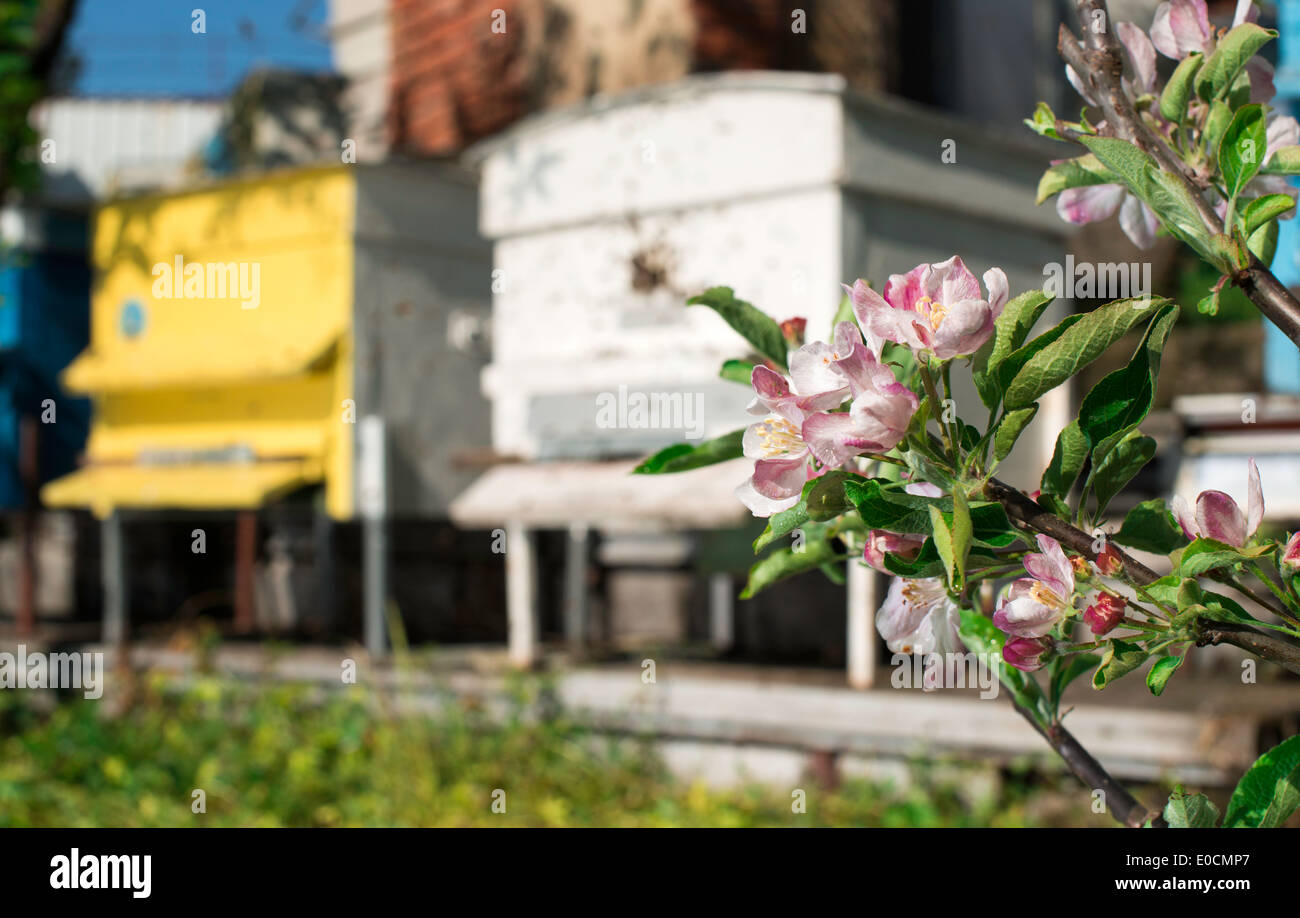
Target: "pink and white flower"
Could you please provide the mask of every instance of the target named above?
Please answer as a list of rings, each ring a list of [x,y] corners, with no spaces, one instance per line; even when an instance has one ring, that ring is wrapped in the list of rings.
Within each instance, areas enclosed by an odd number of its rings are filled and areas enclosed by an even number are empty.
[[[1046,635],[1072,610],[1075,585],[1075,576],[1073,567],[1056,540],[1040,533],[1037,537],[1040,553],[1027,554],[1022,561],[1029,576],[1014,581],[999,600],[993,619],[995,626],[1014,637],[1037,638]]]
[[[1263,518],[1264,508],[1261,483],[1257,465],[1252,457],[1249,462],[1247,509],[1244,514],[1232,497],[1222,491],[1214,490],[1202,491],[1196,498],[1195,513],[1181,495],[1174,497],[1169,506],[1188,539],[1206,537],[1234,547],[1244,547],[1257,530]]]
[[[961,608],[950,598],[943,578],[904,579],[896,577],[876,617],[876,625],[878,632],[892,652],[908,654],[953,653],[965,651],[959,633]]]
[[[1083,613],[1082,619],[1096,637],[1102,637],[1118,626],[1123,619],[1127,601],[1118,595],[1105,591],[1099,591]]]
[[[1067,222],[1080,225],[1107,219],[1118,211],[1121,230],[1138,248],[1147,249],[1154,243],[1159,226],[1159,220],[1149,207],[1120,184],[1108,183],[1066,189],[1059,194],[1056,207],[1058,215]]]
[[[756,395],[748,410],[764,418],[747,429],[743,438],[743,455],[756,460],[752,477],[737,488],[736,495],[756,516],[766,517],[795,505],[806,482],[864,452],[887,452],[901,440],[919,403],[917,396],[896,380],[892,372],[864,347],[859,331],[848,321],[838,325],[833,346],[818,341],[804,346],[792,355],[790,379],[765,366],[756,366],[750,379]],[[851,398],[848,411],[830,411]]]
[[[1172,59],[1181,60],[1196,52],[1208,54],[1214,46],[1214,33],[1209,21],[1207,8],[1204,0],[1169,0],[1157,6],[1150,32],[1151,41],[1161,54]],[[1244,15],[1239,3],[1238,16]]]
[[[919,265],[905,275],[891,275],[883,297],[861,280],[845,289],[850,295],[854,311],[872,350],[879,350],[879,343],[886,340],[905,345],[917,352],[926,352],[941,360],[974,353],[992,333],[994,322],[1007,302],[1008,282],[1001,268],[992,268],[983,275],[988,299],[982,297],[978,281],[957,256],[940,263]]]

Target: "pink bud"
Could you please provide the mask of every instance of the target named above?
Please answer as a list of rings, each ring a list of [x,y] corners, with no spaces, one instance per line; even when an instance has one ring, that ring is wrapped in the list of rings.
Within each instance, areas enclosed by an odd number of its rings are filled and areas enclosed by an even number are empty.
[[[1300,569],[1300,531],[1291,536],[1284,548],[1282,559],[1282,565],[1293,570]]]
[[[1052,646],[1051,640],[1045,637],[1035,638],[1016,637],[1008,640],[1003,646],[1002,655],[1005,662],[1014,667],[1027,672],[1035,671],[1042,667],[1044,662],[1042,658],[1050,653]]]
[[[1123,571],[1123,562],[1118,551],[1111,542],[1107,541],[1103,550],[1097,555],[1096,562],[1098,568],[1104,575],[1114,577]]]
[[[1126,606],[1126,599],[1107,592],[1100,592],[1093,604],[1088,607],[1083,614],[1083,619],[1095,636],[1103,636],[1115,628],[1123,619]]]
[[[804,344],[807,319],[800,317],[793,317],[780,323],[781,330],[789,347],[798,348]]]
[[[883,530],[872,530],[867,537],[864,552],[864,561],[872,567],[883,573],[890,574],[884,563],[884,556],[886,552],[898,555],[910,560],[916,557],[924,543],[926,537],[922,535],[899,534]]]

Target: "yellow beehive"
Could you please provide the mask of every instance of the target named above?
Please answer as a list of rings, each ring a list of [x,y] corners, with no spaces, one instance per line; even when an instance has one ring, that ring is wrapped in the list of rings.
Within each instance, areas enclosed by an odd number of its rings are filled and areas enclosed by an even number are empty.
[[[389,408],[367,362],[356,360],[357,326],[368,351],[409,362],[408,353],[436,351],[441,343],[429,341],[449,298],[464,306],[455,281],[447,283],[448,263],[473,264],[480,246],[483,267],[459,283],[482,285],[484,295],[467,300],[487,310],[488,253],[474,232],[472,184],[415,166],[373,167],[342,166],[281,172],[194,190],[121,199],[101,207],[94,224],[91,345],[63,374],[68,389],[94,396],[94,415],[83,468],[43,489],[47,505],[87,506],[103,517],[116,508],[249,509],[304,485],[323,484],[326,511],[337,520],[356,513],[353,465],[358,412],[380,413],[418,456],[435,453],[422,443],[422,415],[434,410],[427,399],[404,398]],[[451,234],[464,248],[450,257],[422,229],[432,225],[431,237]],[[416,512],[436,512],[436,495],[405,500]],[[464,372],[453,354],[440,363]],[[437,479],[433,468],[416,486]],[[361,395],[353,389],[361,365]]]

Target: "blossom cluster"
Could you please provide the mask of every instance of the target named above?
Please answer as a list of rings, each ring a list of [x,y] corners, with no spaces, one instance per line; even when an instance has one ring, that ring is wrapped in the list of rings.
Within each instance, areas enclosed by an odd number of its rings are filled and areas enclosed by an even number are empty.
[[[1221,37],[1211,25],[1205,0],[1169,0],[1158,6],[1149,34],[1131,22],[1118,22],[1114,30],[1128,57],[1133,76],[1124,80],[1124,88],[1152,128],[1174,148],[1173,137],[1185,127],[1163,118],[1158,105],[1143,104],[1157,95],[1157,53],[1179,63],[1193,54],[1211,55]],[[1150,208],[1121,183],[1106,183],[1070,188],[1059,193],[1057,212],[1067,223],[1084,224],[1107,219],[1118,211],[1121,228],[1133,243],[1144,250],[1153,244],[1160,223]],[[1266,119],[1267,148],[1261,161],[1265,163],[1280,149],[1300,144],[1300,122],[1273,109]],[[1276,96],[1272,65],[1261,57],[1254,57],[1245,65],[1251,103],[1268,104]],[[1242,192],[1242,198],[1254,198],[1269,194],[1294,194],[1294,189],[1284,175],[1257,175]],[[1256,22],[1259,10],[1251,0],[1239,0],[1231,26]],[[1210,103],[1193,97],[1184,119],[1188,125],[1204,124]],[[1066,76],[1088,105],[1098,105],[1090,88],[1074,69],[1066,65]],[[1228,203],[1211,184],[1204,193],[1223,219]],[[1095,126],[1100,133],[1105,133],[1105,121]],[[1294,208],[1281,218],[1288,219],[1294,215]]]

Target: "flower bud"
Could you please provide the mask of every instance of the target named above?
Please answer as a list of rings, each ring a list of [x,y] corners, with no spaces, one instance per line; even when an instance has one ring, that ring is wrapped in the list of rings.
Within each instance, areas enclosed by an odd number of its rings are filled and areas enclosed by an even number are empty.
[[[1283,567],[1288,569],[1290,573],[1300,569],[1300,531],[1291,536],[1284,548],[1281,561]]]
[[[926,536],[893,533],[885,530],[872,530],[867,536],[863,558],[868,565],[885,574],[891,574],[884,563],[884,556],[886,552],[898,555],[910,560],[916,557],[924,543]]]
[[[1088,607],[1083,614],[1083,619],[1095,636],[1103,636],[1115,628],[1123,619],[1126,606],[1126,600],[1118,595],[1102,591],[1098,594],[1093,604]]]
[[[1051,640],[1045,637],[1033,638],[1015,637],[1007,640],[1002,649],[1003,660],[1010,665],[1023,671],[1032,672],[1042,667],[1045,662],[1043,658],[1049,655],[1052,647]]]
[[[1075,575],[1076,582],[1081,582],[1090,580],[1092,576],[1091,567],[1085,558],[1081,556],[1071,556],[1069,560]]]
[[[807,320],[801,317],[794,317],[780,322],[780,328],[788,346],[793,350],[804,345]]]
[[[1097,555],[1096,564],[1103,575],[1113,577],[1119,575],[1123,570],[1123,563],[1118,550],[1111,542],[1107,541],[1103,550]]]

